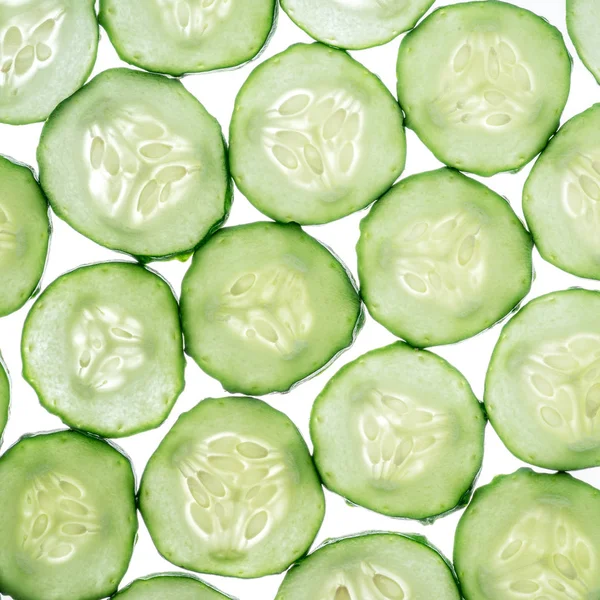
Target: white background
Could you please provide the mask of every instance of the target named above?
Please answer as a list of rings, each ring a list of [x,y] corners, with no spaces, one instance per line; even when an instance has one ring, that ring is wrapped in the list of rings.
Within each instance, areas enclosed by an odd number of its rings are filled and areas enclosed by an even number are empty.
[[[12,445],[22,434],[61,428],[63,424],[39,405],[36,395],[21,377],[20,340],[23,323],[32,301],[18,312],[0,320],[0,348],[12,377],[12,407],[2,449]],[[277,29],[264,53],[256,60],[237,70],[187,76],[182,82],[221,123],[226,136],[236,93],[257,63],[283,50],[291,44],[311,40],[280,11]],[[327,517],[314,545],[327,539],[372,529],[423,533],[449,557],[452,553],[454,531],[461,512],[442,518],[432,525],[393,519],[347,505],[342,498],[327,492]],[[329,378],[343,365],[369,350],[394,342],[393,336],[369,317],[355,345],[323,373],[286,395],[274,395],[264,398],[273,406],[290,415],[310,445],[308,423],[312,403]],[[117,441],[133,461],[138,480],[149,457],[180,414],[190,409],[203,398],[225,395],[220,384],[203,373],[189,358],[186,373],[186,388],[167,421],[159,429]],[[48,264],[42,283],[43,288],[63,273],[81,264],[125,258],[90,241],[53,216],[54,231]],[[514,0],[520,5],[541,15],[561,30],[574,61],[571,95],[562,122],[600,100],[600,90],[592,76],[582,65],[567,35],[565,23],[565,0]],[[451,362],[466,376],[478,397],[482,397],[486,368],[500,329],[499,325],[463,343],[434,350]],[[333,248],[356,276],[355,244],[358,238],[358,226],[366,210],[325,226],[306,228],[309,233]],[[41,125],[17,126],[0,125],[0,153],[37,168],[35,156]],[[255,580],[243,580],[206,576],[205,580],[241,600],[273,600],[283,576],[273,576]],[[544,262],[536,251],[534,257],[536,276],[532,291],[526,301],[545,293],[573,286],[600,289],[600,282],[583,280],[567,274]],[[144,525],[141,521],[139,537],[130,568],[122,584],[151,573],[177,570],[157,554]],[[379,76],[395,95],[395,66],[400,38],[381,47],[351,54]],[[488,424],[484,465],[477,485],[488,483],[496,474],[510,472],[523,465],[508,452]],[[523,184],[530,170],[531,164],[517,174],[498,175],[483,181],[495,191],[508,198],[517,214],[522,217],[521,198]],[[441,165],[409,129],[407,167],[403,176],[436,168]],[[230,225],[265,219],[236,189]],[[125,66],[118,58],[103,30],[94,74],[112,67]],[[190,263],[172,262],[152,264],[179,293],[182,277]],[[578,477],[600,488],[599,468],[575,473]],[[434,8],[451,2],[435,2]]]

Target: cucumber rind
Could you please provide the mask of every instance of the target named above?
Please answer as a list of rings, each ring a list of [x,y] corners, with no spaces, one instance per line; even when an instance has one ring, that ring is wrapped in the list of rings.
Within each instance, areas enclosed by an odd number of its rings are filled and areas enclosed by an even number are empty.
[[[4,362],[0,354],[0,447],[2,443],[3,432],[9,419],[11,387],[10,378]]]
[[[172,371],[179,373],[178,381],[168,404],[164,405],[163,411],[154,418],[148,419],[134,427],[129,427],[119,430],[112,428],[104,428],[89,422],[83,423],[75,418],[71,411],[59,408],[46,398],[37,377],[30,371],[26,345],[31,325],[38,302],[43,302],[44,294],[51,291],[71,275],[83,270],[98,269],[113,265],[129,265],[156,277],[159,284],[163,289],[169,291],[173,300],[173,313],[179,315],[179,309],[174,290],[166,279],[159,273],[142,265],[128,261],[107,261],[82,265],[62,274],[45,288],[31,308],[26,318],[23,326],[21,347],[22,373],[24,379],[33,389],[42,407],[50,413],[56,416],[71,429],[100,438],[118,438],[127,437],[157,428],[166,421],[179,397],[185,388],[185,381],[184,372],[186,363],[183,351],[171,357],[176,363]]]
[[[142,586],[139,584],[149,583],[157,579],[186,580],[192,581],[198,584],[198,591],[209,592],[211,600],[236,600],[232,597],[225,594],[205,581],[194,575],[188,573],[176,572],[164,572],[153,574],[139,578],[133,581],[113,595],[110,599],[126,597],[126,593]],[[203,596],[202,600],[205,600]]]
[[[576,14],[576,5],[582,1],[580,0],[566,0],[566,20],[568,33],[580,59],[584,65],[594,77],[596,81],[600,84],[600,66],[594,65],[586,50],[586,44],[580,38],[576,31],[577,27],[575,12]],[[589,0],[590,6],[593,2],[593,0]]]

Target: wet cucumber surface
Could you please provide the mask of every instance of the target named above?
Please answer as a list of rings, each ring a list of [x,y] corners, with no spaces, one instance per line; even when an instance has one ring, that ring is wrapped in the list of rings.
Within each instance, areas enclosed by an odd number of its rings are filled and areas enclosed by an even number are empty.
[[[136,580],[124,589],[113,597],[120,600],[232,600],[226,596],[193,577],[173,573],[171,574],[162,574]]]

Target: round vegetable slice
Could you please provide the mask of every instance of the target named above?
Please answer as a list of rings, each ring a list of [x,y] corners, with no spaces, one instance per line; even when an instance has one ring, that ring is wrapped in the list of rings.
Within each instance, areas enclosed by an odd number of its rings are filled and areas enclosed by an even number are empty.
[[[276,0],[254,0],[243,2],[228,0],[149,0],[141,5],[137,0],[101,0],[99,18],[121,58],[127,62],[147,70],[179,76],[189,72],[200,72],[239,65],[255,57],[264,45],[273,27],[276,8]]]
[[[322,245],[295,224],[258,223],[222,229],[209,239],[196,253],[182,284],[181,309],[186,349],[203,370],[220,381],[227,391],[258,395],[289,390],[292,386],[323,368],[352,343],[362,323],[362,306],[353,282],[342,264]]]
[[[402,342],[367,353],[344,367],[333,377],[318,397],[313,408],[310,423],[311,436],[315,449],[315,461],[323,482],[329,489],[346,497],[352,502],[391,516],[425,519],[451,511],[461,503],[469,492],[480,469],[483,456],[484,429],[486,421],[480,405],[465,378],[446,361],[427,351],[416,350]]]
[[[516,314],[504,328],[493,354],[486,378],[485,393],[485,404],[491,423],[509,450],[524,461],[542,467],[564,470],[580,469],[600,465],[600,303],[600,292],[580,289],[572,289],[553,293],[534,299]]]
[[[582,277],[600,279],[600,143],[598,136],[600,129],[600,104],[596,104],[567,122],[550,142],[535,164],[526,182],[523,197],[523,210],[537,247],[545,260],[566,271]]]
[[[31,170],[27,167],[0,156],[0,187],[2,191],[0,199],[0,316],[8,315],[22,307],[37,289],[45,267],[51,228],[49,219],[47,202]]]
[[[194,577],[174,573],[170,574],[166,573],[136,580],[113,597],[117,599],[122,600],[229,600],[229,597],[221,593]]]
[[[0,442],[1,442],[4,429],[8,420],[10,397],[10,382],[3,362],[0,355]]]
[[[514,5],[493,0],[467,2],[439,8],[404,38],[400,48],[398,60],[398,97],[406,115],[406,123],[441,161],[450,166],[484,176],[521,168],[543,149],[557,128],[569,94],[571,66],[569,55],[560,32],[541,17]]]
[[[70,426],[108,437],[122,437],[157,427],[165,420],[183,388],[185,363],[177,303],[169,286],[162,278],[139,264],[124,263],[102,263],[79,268],[60,277],[43,292],[32,307],[25,323],[22,340],[23,375],[36,391],[43,406]]]
[[[600,84],[600,51],[597,41],[597,32],[600,25],[600,7],[595,0],[566,0],[567,16],[567,24],[569,35],[581,60]]]
[[[431,6],[434,0],[361,0],[349,2],[341,2],[337,0],[281,0],[282,7],[294,22],[315,39],[333,46],[349,49],[362,49],[377,46],[390,41],[403,32],[413,28],[416,23]]]
[[[420,536],[410,536],[393,533],[376,532],[329,541],[287,572],[275,600],[304,600],[308,598],[322,598],[326,600],[364,600],[368,598],[391,600],[416,599],[457,600],[461,598],[452,570],[443,557]]]
[[[91,72],[95,62],[98,43],[98,27],[93,0],[16,0],[1,3],[0,8],[0,41],[2,50],[0,56],[0,123],[22,124],[45,120],[55,107],[84,84]]]
[[[129,565],[137,530],[134,474],[129,460],[116,449],[102,440],[72,431],[61,431],[55,433],[24,437],[0,458],[0,539],[0,593],[9,595],[16,600],[80,600],[84,598],[103,598],[115,592]]]
[[[277,221],[315,224],[333,221],[365,207],[391,186],[403,170],[405,162],[405,139],[400,108],[390,93],[378,78],[344,52],[318,44],[297,44],[259,65],[250,76],[238,94],[230,129],[230,150],[231,170],[237,185],[258,210]]]
[[[304,441],[291,420],[265,403],[252,398],[231,397],[205,400],[179,418],[151,458],[143,476],[139,495],[141,512],[159,552],[170,562],[190,570],[247,578],[282,572],[295,560],[304,554],[315,538],[324,516],[324,498],[319,479]]]
[[[111,69],[100,74],[87,85],[57,108],[44,126],[38,150],[41,183],[55,212],[75,229],[103,246],[126,252],[145,260],[189,253],[214,229],[224,221],[232,201],[223,139],[219,124],[177,80],[125,69]]]
[[[400,182],[375,204],[361,224],[361,234],[357,248],[361,293],[371,315],[394,334],[419,347],[453,343],[474,335],[491,326],[511,311],[530,290],[532,278],[532,240],[507,201],[483,185],[451,169],[442,169],[410,177]]]
[[[455,540],[454,559],[464,598],[468,600],[537,600],[566,598],[593,599],[600,593],[600,525],[596,515],[600,512],[600,494],[598,490],[564,473],[550,475],[536,473],[528,469],[522,469],[511,475],[498,476],[489,484],[477,490],[474,498],[459,522]]]

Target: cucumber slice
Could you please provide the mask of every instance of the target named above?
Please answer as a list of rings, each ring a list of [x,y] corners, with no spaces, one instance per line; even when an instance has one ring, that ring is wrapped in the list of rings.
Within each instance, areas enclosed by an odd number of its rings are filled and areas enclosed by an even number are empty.
[[[491,326],[511,311],[530,290],[532,278],[532,240],[506,201],[485,186],[451,169],[441,169],[407,178],[392,188],[371,210],[361,224],[361,235],[357,246],[359,275],[362,296],[372,316],[393,333],[415,346],[422,347],[453,343],[468,338]]]
[[[474,498],[459,522],[455,540],[454,560],[465,600],[593,600],[600,597],[600,522],[597,517],[600,512],[600,496],[598,490],[566,474],[539,474],[527,469],[522,469],[513,474],[496,477],[492,483],[477,490]]]
[[[129,460],[115,448],[102,440],[73,431],[59,432],[24,437],[0,458],[0,570],[0,593],[9,595],[15,600],[75,600],[105,598],[115,592],[129,565],[138,526],[136,512],[134,475]]]
[[[184,371],[185,363],[177,303],[169,286],[161,277],[139,265],[130,263],[102,263],[79,268],[60,277],[43,292],[33,306],[25,322],[22,341],[23,375],[36,391],[43,406],[70,426],[108,437],[122,437],[157,427],[165,420],[184,386]]]
[[[190,570],[244,578],[257,577],[281,572],[306,552],[316,535],[324,517],[324,498],[322,488],[304,440],[290,419],[264,402],[251,398],[229,398],[203,400],[195,408],[181,416],[151,457],[143,476],[139,495],[140,509],[153,540],[161,554],[172,563]]]
[[[567,122],[550,142],[535,164],[526,182],[523,197],[523,210],[537,247],[545,260],[570,273],[583,277],[600,279],[600,142],[597,137],[600,130],[600,104],[596,104]]]
[[[95,11],[95,0],[17,0],[1,2],[0,7],[0,123],[23,124],[45,120],[56,106],[82,86],[89,76],[95,63],[98,44],[98,27]]]
[[[594,76],[597,82],[600,83],[600,49],[598,46],[597,31],[600,26],[600,7],[595,0],[566,0],[567,16],[567,24],[569,35],[581,60],[588,69]]]
[[[531,12],[508,3],[489,0],[481,2],[467,2],[439,8],[403,39],[398,58],[398,97],[406,115],[407,123],[438,159],[450,166],[484,176],[521,168],[543,149],[557,128],[569,94],[571,66],[570,58],[560,32],[546,21]]]
[[[264,46],[273,27],[276,8],[276,0],[252,0],[248,2],[235,2],[231,0],[148,0],[142,4],[137,0],[100,0],[99,20],[109,36],[119,55],[124,61],[147,70],[179,76],[189,72],[200,72],[240,65],[254,58]]]
[[[413,28],[417,22],[433,4],[434,0],[355,0],[348,2],[337,0],[281,0],[281,7],[297,25],[315,39],[333,46],[349,49],[364,49],[384,44],[395,38],[401,33]]]
[[[230,129],[230,165],[237,186],[258,210],[277,221],[316,224],[333,221],[365,207],[391,186],[404,169],[406,149],[401,110],[391,94],[378,78],[344,52],[318,44],[297,44],[259,65],[250,76],[238,94]]]
[[[194,577],[174,573],[172,574],[160,574],[136,580],[113,597],[120,600],[229,600],[229,597],[221,593]]]
[[[485,404],[491,423],[509,450],[522,460],[541,467],[563,470],[579,469],[600,465],[600,335],[600,292],[578,289],[570,289],[536,298],[516,314],[504,328],[493,354],[486,378],[485,393]]]
[[[9,414],[10,392],[10,382],[3,362],[0,355],[0,443],[2,440],[2,435],[7,422]]]
[[[189,253],[214,229],[225,220],[231,201],[231,186],[226,164],[225,149],[219,124],[177,80],[125,69],[111,69],[100,74],[87,85],[57,108],[44,126],[38,151],[41,183],[56,214],[85,236],[106,247],[126,252],[145,260]]]
[[[423,519],[447,513],[463,503],[472,486],[482,464],[485,420],[482,409],[465,378],[445,360],[429,352],[416,350],[403,343],[397,343],[368,353],[345,366],[331,379],[314,404],[310,422],[311,437],[315,448],[315,462],[325,486],[354,503],[390,516]]]
[[[182,283],[181,312],[187,352],[203,370],[220,381],[227,391],[258,395],[286,391],[299,382],[321,370],[352,343],[362,324],[362,306],[353,282],[343,266],[326,248],[296,225],[260,222],[220,230],[198,250]]]
[[[0,317],[8,315],[22,307],[37,289],[45,267],[51,229],[48,212],[48,204],[31,170],[0,155]]]
[[[407,536],[395,533],[376,532],[347,538],[331,540],[288,571],[275,600],[303,600],[315,598],[326,600],[404,600],[457,600],[461,598],[452,570],[443,557],[420,536]]]

